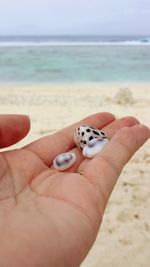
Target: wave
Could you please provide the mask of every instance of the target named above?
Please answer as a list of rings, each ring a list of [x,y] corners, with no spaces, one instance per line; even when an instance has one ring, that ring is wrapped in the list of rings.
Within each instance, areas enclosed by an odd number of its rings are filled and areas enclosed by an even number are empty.
[[[16,42],[18,43],[10,42],[6,43],[2,42],[2,44],[0,41],[0,47],[19,47],[36,46],[69,46],[150,46],[150,42],[130,42],[126,41],[128,42],[116,42],[118,43],[110,42],[99,42],[94,43],[90,42],[89,43],[81,42],[69,42],[55,43],[49,42],[51,43],[45,42],[47,43],[34,43],[28,42],[30,43]]]
[[[121,38],[124,40],[122,40],[118,38],[114,39],[102,38],[101,40],[97,38],[77,38],[58,38],[54,39],[50,38],[31,38],[25,37],[18,39],[20,38],[13,38],[9,37],[5,39],[0,37],[0,47],[5,47],[10,46],[8,47],[27,46],[112,46],[135,46],[140,45],[145,46],[150,45],[150,38],[145,37],[141,38],[133,39],[129,39]]]

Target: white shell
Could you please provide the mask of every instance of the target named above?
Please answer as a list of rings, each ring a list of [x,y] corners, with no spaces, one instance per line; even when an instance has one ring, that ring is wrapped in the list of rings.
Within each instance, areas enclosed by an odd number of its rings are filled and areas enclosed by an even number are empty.
[[[82,153],[84,157],[91,158],[92,158],[96,155],[101,151],[102,151],[104,147],[109,141],[109,140],[105,138],[104,139],[94,138],[96,139],[91,139],[93,140],[89,141],[88,145],[86,145],[83,149]]]
[[[54,158],[53,165],[56,170],[63,171],[68,169],[69,168],[75,163],[76,159],[76,155],[73,153],[67,152],[69,153],[65,153],[59,154],[55,159]]]
[[[89,141],[95,138],[97,138],[101,139],[106,138],[105,133],[104,133],[98,129],[96,128],[85,125],[81,126],[77,127],[77,128],[74,134],[74,141],[77,147],[81,150],[87,145],[88,145]]]

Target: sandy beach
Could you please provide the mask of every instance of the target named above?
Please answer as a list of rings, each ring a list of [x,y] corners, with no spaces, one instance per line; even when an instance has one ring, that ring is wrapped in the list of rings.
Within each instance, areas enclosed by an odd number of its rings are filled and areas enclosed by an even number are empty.
[[[136,117],[143,123],[150,126],[150,84],[116,84],[112,85],[108,84],[89,84],[57,85],[59,84],[49,85],[20,85],[22,84],[12,85],[5,84],[0,86],[0,113],[14,113],[19,114],[21,113],[30,115],[32,126],[30,132],[26,138],[14,147],[19,147],[28,143],[38,138],[52,133],[93,113],[97,112],[108,111],[113,113],[118,117],[131,115]],[[148,267],[150,260],[150,214],[149,210],[150,206],[150,142],[147,142],[134,156],[124,170],[112,194],[102,223],[101,230],[93,247],[81,267],[125,267],[129,266],[136,267]]]

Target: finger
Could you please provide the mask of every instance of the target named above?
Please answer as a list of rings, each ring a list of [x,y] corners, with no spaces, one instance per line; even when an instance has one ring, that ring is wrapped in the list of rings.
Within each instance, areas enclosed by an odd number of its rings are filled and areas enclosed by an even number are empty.
[[[126,116],[128,117],[124,117],[116,120],[106,126],[101,130],[104,131],[108,139],[111,139],[115,133],[119,132],[117,131],[124,127],[130,127],[132,126],[140,123],[136,118],[131,116]]]
[[[63,152],[66,152],[72,149],[75,145],[73,141],[73,135],[75,130],[77,126],[84,124],[86,124],[97,128],[101,128],[113,121],[116,118],[111,113],[107,113],[105,112],[103,113],[97,113],[86,118],[62,130],[56,133],[56,134],[41,138],[25,147],[25,149],[27,149],[35,153],[44,161],[46,165],[50,166],[51,165],[54,158],[59,154]]]
[[[139,124],[139,121],[135,118],[131,116],[129,117],[130,116],[126,117],[112,121],[112,122],[103,128],[101,130],[105,132],[108,139],[111,139],[116,132],[120,129],[124,127],[130,127],[134,125]],[[67,172],[76,172],[80,165],[80,171],[82,172],[84,168],[84,165],[88,163],[89,159],[85,159],[82,155],[81,150],[80,152],[78,148],[73,148],[68,152],[75,153],[76,157],[76,161],[74,165],[68,169],[67,168]],[[81,166],[81,164],[82,160],[83,162]]]
[[[29,131],[30,127],[30,122],[28,116],[22,115],[0,115],[0,148],[2,148],[7,147],[16,143],[25,137]]]
[[[126,163],[129,161],[132,156],[136,151],[138,149],[150,138],[150,130],[145,126],[139,124],[132,127],[126,127],[118,131],[118,132],[107,145],[101,153],[100,153],[94,158],[86,165],[85,164],[83,170],[85,178],[86,177],[98,187],[103,196],[105,201],[104,206],[105,206],[112,191],[117,180],[117,179]]]

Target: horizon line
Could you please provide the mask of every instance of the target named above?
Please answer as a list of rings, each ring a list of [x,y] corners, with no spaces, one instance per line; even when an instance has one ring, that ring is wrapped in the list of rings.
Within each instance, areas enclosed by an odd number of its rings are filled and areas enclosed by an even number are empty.
[[[34,37],[32,36],[38,37],[42,37],[40,36],[47,37],[59,37],[64,36],[62,37],[67,36],[65,37],[71,36],[78,37],[83,36],[87,37],[91,36],[95,37],[100,36],[150,36],[150,33],[144,34],[133,34],[135,33],[131,34],[132,33],[128,34],[121,34],[123,33],[119,34],[91,34],[93,33],[85,34],[70,34],[72,33],[65,34],[42,34],[44,33],[34,34],[35,33],[31,34],[30,33],[28,34],[1,34],[0,32],[0,37],[18,37],[22,36],[25,37],[31,37],[29,36]]]

